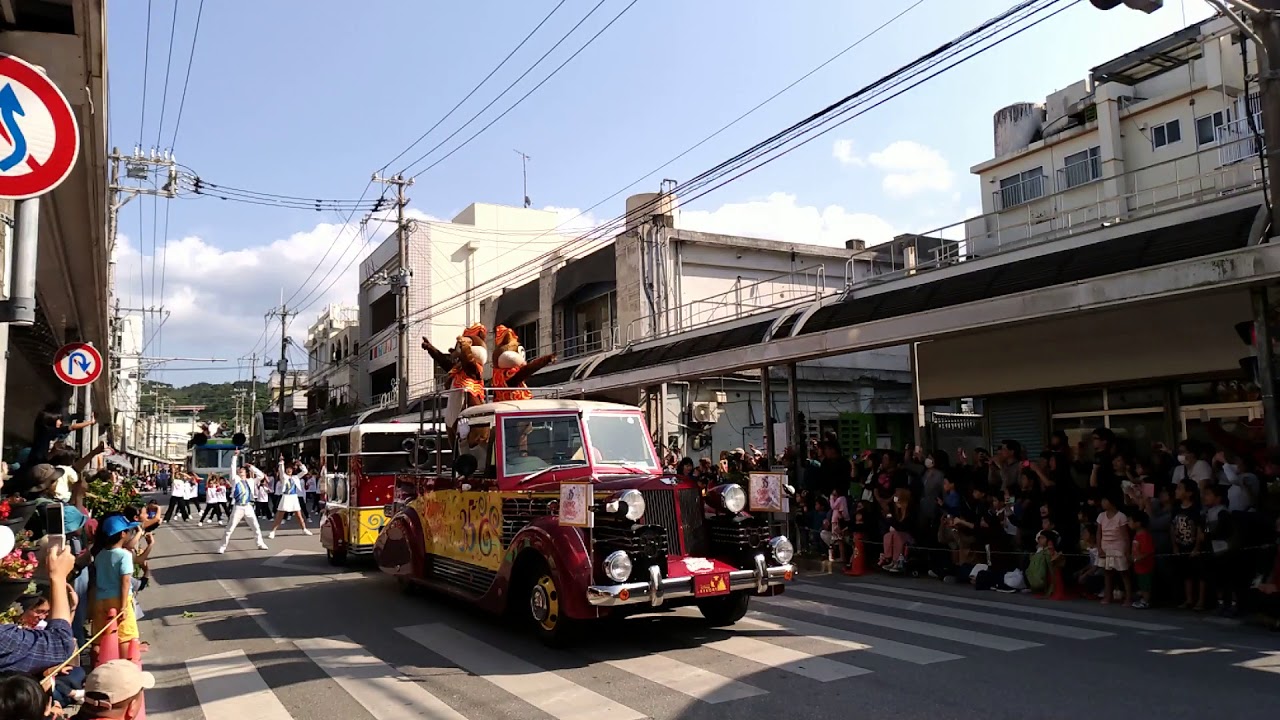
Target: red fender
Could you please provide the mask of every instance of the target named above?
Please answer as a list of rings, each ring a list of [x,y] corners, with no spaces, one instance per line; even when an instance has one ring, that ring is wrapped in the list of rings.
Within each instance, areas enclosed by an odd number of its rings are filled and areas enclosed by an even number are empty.
[[[516,561],[525,550],[536,551],[547,563],[560,590],[561,612],[570,618],[583,619],[600,617],[601,612],[587,601],[586,589],[592,582],[592,569],[589,554],[582,531],[577,528],[559,526],[557,517],[542,517],[536,519],[517,534],[507,549],[495,588],[501,596],[507,595]]]
[[[405,576],[415,579],[422,579],[425,574],[425,555],[424,537],[421,520],[414,508],[405,508],[385,525],[374,547],[374,557],[380,569],[386,574],[399,577]]]
[[[340,552],[345,548],[347,535],[345,531],[343,518],[340,513],[328,513],[322,519],[320,529],[320,540],[323,548],[335,552]]]

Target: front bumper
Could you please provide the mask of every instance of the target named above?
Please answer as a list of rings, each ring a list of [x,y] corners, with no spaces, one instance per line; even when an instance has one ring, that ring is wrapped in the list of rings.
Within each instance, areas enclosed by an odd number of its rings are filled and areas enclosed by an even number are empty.
[[[604,585],[592,585],[587,588],[587,598],[591,605],[601,607],[625,606],[645,603],[657,608],[667,600],[694,597],[694,577],[663,578],[657,565],[648,567],[649,581]],[[770,587],[782,585],[794,578],[795,569],[793,564],[768,566],[764,554],[754,556],[754,569],[730,571],[729,576],[730,592],[748,590],[758,593],[767,592]]]

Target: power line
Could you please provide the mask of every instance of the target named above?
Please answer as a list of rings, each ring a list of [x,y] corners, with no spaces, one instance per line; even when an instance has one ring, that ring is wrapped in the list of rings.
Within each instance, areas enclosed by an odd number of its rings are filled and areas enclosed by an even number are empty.
[[[172,137],[169,145],[171,149],[175,147],[182,118],[193,64],[196,46],[198,40],[204,0],[200,0],[197,11],[187,68]]]
[[[433,153],[466,128],[501,99],[534,70],[553,52],[557,49],[603,6],[607,0],[600,1],[535,62],[493,99],[442,141],[407,165],[399,174],[406,174],[415,165]],[[525,99],[567,64],[567,60],[504,113],[480,131],[486,129]],[[639,0],[633,0],[614,19],[568,59],[571,60],[590,44],[606,29],[633,6]],[[462,145],[469,143],[473,136]],[[416,178],[421,172],[412,176]]]
[[[469,92],[452,108],[432,126],[398,154],[380,168],[379,172],[384,172],[390,165],[398,160],[415,147],[449,118],[468,100],[473,96],[534,36],[568,0],[560,0],[544,18],[522,39],[518,45],[514,48]]]
[[[176,23],[179,1],[174,1],[166,64],[164,84],[162,90],[162,103],[155,144],[158,148],[160,145],[167,105],[167,98],[172,64],[173,48],[176,31]]]
[[[138,136],[138,144],[141,145],[143,136],[145,131],[145,125],[147,101],[147,94],[149,75],[149,53],[151,29],[152,9],[152,0],[148,0],[146,30],[144,45],[144,61],[143,84],[141,96],[141,101],[140,124]]]
[[[865,96],[876,97],[891,88],[921,74],[920,67],[983,41],[982,35],[995,27],[994,35],[1065,0],[1025,0],[968,32],[849,95],[678,186],[668,193],[581,236],[542,256],[562,255],[573,246],[606,239],[609,231],[635,216],[679,193],[699,189],[789,142],[809,131],[831,121],[823,119],[834,115],[838,117],[863,104]],[[1005,41],[1076,4],[1080,0],[1070,0],[1070,4],[1045,17],[917,82],[851,117],[841,121],[841,125],[908,90]],[[502,274],[469,290],[473,294],[485,286],[507,281],[511,275],[527,274],[530,269],[540,267],[540,258],[526,263],[521,270]],[[690,202],[771,162],[790,150],[784,151],[698,195],[683,199],[681,203]],[[458,295],[433,304],[414,313],[418,315],[437,312],[438,308],[464,295]],[[800,144],[811,141],[816,135]]]

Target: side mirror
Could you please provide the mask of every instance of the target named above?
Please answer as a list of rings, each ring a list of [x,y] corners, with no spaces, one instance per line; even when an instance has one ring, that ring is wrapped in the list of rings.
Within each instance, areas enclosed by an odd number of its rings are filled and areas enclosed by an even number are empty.
[[[453,465],[453,469],[456,476],[462,478],[466,478],[470,477],[476,473],[478,469],[478,462],[476,458],[469,454],[463,454],[456,459]]]
[[[200,432],[195,434],[189,444],[189,448],[192,445],[199,447],[205,446],[207,443],[209,438],[204,432]]]
[[[232,441],[234,445],[238,446],[242,446],[247,443],[247,439],[246,435],[242,432],[236,432],[232,437]]]

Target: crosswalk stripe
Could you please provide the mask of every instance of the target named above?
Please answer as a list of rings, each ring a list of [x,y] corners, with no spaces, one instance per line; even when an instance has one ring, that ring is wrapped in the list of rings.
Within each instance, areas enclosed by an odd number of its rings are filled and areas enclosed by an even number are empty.
[[[870,670],[758,640],[741,636],[735,636],[722,640],[705,643],[706,647],[757,663],[823,682],[828,682],[868,674]]]
[[[793,587],[798,594],[811,594],[836,599],[844,600],[970,622],[981,623],[1006,628],[1077,640],[1089,640],[1114,636],[1111,632],[1050,623],[1020,618],[915,602],[907,602],[898,599],[825,587],[811,584]]]
[[[292,717],[263,679],[256,668],[243,651],[237,650],[188,660],[186,666],[205,718],[234,718],[238,720],[292,720]]]
[[[467,720],[464,716],[423,688],[373,656],[362,647],[342,635],[330,638],[316,638],[300,639],[294,642],[316,665],[320,667],[344,690],[379,720]]]
[[[919,665],[925,665],[961,659],[963,656],[919,646],[846,631],[842,629],[765,613],[752,611],[738,623],[767,630],[788,632],[810,639],[814,639],[839,646],[848,650],[863,651]]]
[[[935,599],[947,603],[990,608],[1089,623],[1099,625],[1155,632],[1177,631],[1179,627],[1149,623],[1133,620],[1070,612],[1012,602],[1006,602],[959,597],[947,594],[930,592],[884,584],[858,581],[855,586],[860,589],[871,589],[875,591],[926,599]]]
[[[714,704],[766,694],[764,690],[662,655],[642,655],[631,658],[604,660],[610,665],[644,679],[710,704]]]
[[[767,604],[841,619],[857,623],[887,628],[897,631],[937,638],[984,648],[1005,651],[1016,651],[1042,646],[1039,643],[1004,637],[972,630],[863,611],[809,600],[778,596],[758,599]],[[788,591],[798,590],[800,586],[791,586]]]
[[[396,628],[397,632],[473,674],[484,679],[521,700],[560,720],[594,720],[599,717],[614,720],[642,720],[646,716],[559,675],[491,646],[443,624],[426,624]]]

